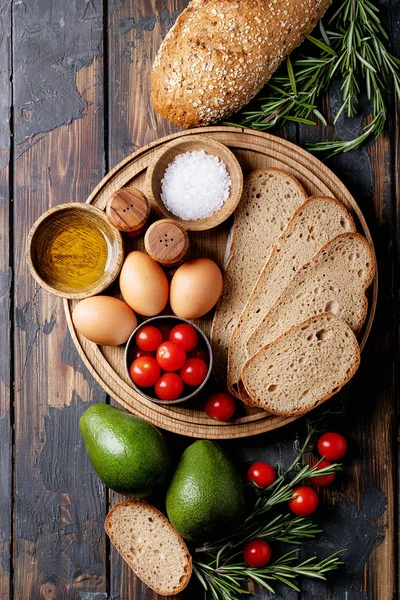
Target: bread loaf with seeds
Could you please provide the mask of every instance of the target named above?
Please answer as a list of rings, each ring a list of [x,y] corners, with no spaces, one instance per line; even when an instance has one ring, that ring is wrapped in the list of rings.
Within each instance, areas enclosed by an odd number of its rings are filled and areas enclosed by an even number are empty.
[[[184,128],[203,126],[225,119],[248,103],[264,85],[289,53],[300,44],[322,16],[332,0],[192,0],[165,37],[154,63],[152,73],[152,100],[157,111],[175,124]]]

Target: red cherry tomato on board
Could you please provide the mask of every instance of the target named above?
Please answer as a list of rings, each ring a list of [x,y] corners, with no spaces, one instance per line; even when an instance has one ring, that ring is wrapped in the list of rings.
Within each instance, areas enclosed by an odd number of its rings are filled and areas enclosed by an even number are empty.
[[[345,438],[340,434],[331,432],[327,432],[322,435],[318,440],[317,445],[318,452],[320,456],[325,458],[330,461],[335,461],[341,459],[345,454],[347,450],[347,442]]]
[[[143,326],[137,333],[135,337],[136,344],[140,350],[147,351],[156,351],[158,347],[162,342],[162,336],[160,330],[157,328],[149,325],[147,326]]]
[[[207,364],[209,363],[209,356],[207,351],[203,348],[196,348],[196,349],[188,353],[188,358],[198,358],[202,360]]]
[[[136,385],[140,387],[149,387],[154,385],[160,376],[160,368],[155,358],[144,356],[136,359],[132,364],[130,368],[130,374],[131,378]]]
[[[138,358],[145,356],[150,356],[154,358],[155,358],[155,352],[151,352],[138,349],[140,348],[134,347],[130,352],[130,356],[132,361],[133,361]]]
[[[319,487],[325,487],[331,484],[335,479],[337,473],[334,473],[330,475],[324,475],[313,477],[310,480],[313,484]],[[324,460],[319,463],[315,463],[311,466],[317,466],[317,470],[320,470],[331,465],[330,461]]]
[[[191,351],[195,349],[198,343],[198,336],[197,332],[193,326],[188,324],[183,323],[176,326],[172,329],[169,335],[169,340],[183,347],[186,352]]]
[[[177,373],[173,373],[169,372],[162,375],[157,381],[155,385],[155,392],[158,398],[165,401],[170,401],[178,399],[182,394],[184,388],[184,384],[181,378]]]
[[[205,405],[205,412],[209,417],[219,421],[227,421],[232,418],[236,409],[236,404],[234,398],[228,393],[224,392],[216,393],[209,397]]]
[[[198,358],[189,358],[184,365],[180,370],[180,375],[185,384],[194,387],[201,385],[206,377],[208,371],[208,367],[205,362]]]
[[[311,488],[307,486],[300,486],[293,489],[294,496],[288,503],[290,511],[296,515],[302,517],[311,515],[316,509],[318,505],[318,496],[315,491]]]
[[[158,348],[156,357],[157,361],[161,368],[167,371],[176,371],[180,369],[185,364],[186,360],[186,353],[184,349],[176,344],[170,341],[166,341],[161,344]]]
[[[262,487],[267,487],[271,485],[277,478],[277,474],[273,466],[267,463],[263,462],[257,462],[251,466],[248,470],[247,475],[247,480],[250,482],[254,482],[257,486]]]
[[[272,552],[271,547],[267,541],[261,540],[250,540],[245,546],[243,554],[244,561],[251,567],[260,568],[266,566],[270,561],[272,556]]]

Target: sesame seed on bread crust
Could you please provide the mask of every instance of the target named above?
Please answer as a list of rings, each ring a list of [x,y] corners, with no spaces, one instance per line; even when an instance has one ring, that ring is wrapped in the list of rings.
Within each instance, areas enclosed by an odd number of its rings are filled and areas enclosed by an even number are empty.
[[[156,110],[167,119],[184,128],[207,125],[226,118],[249,102],[264,85],[289,53],[303,41],[305,35],[312,30],[332,0],[192,0],[179,17],[163,41],[153,66],[152,77],[152,99]]]

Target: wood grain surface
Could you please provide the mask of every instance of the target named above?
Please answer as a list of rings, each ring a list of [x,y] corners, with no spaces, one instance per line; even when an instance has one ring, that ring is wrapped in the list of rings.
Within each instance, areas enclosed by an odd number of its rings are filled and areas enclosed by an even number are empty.
[[[25,256],[25,242],[30,226],[49,207],[71,200],[82,201],[104,173],[104,125],[101,46],[103,37],[103,9],[99,0],[67,3],[50,1],[13,4],[13,67],[14,123],[13,185],[14,277],[15,434],[13,582],[13,599],[79,598],[84,593],[103,593],[107,586],[106,541],[103,529],[103,520],[107,505],[105,488],[92,473],[77,427],[79,416],[90,401],[105,401],[105,394],[98,388],[77,359],[66,329],[59,300],[41,290],[28,273]]]
[[[30,226],[43,211],[62,202],[84,201],[107,172],[139,147],[177,130],[154,113],[148,92],[151,65],[162,38],[188,0],[13,0],[0,0],[0,424],[1,489],[0,494],[0,600],[156,600],[158,596],[141,584],[106,541],[102,522],[109,507],[123,497],[106,490],[92,470],[78,433],[78,418],[90,403],[109,401],[82,363],[68,334],[61,302],[40,290],[28,273],[25,257],[25,242]],[[360,371],[342,395],[330,407],[328,426],[345,434],[350,444],[344,472],[333,491],[322,492],[323,501],[318,516],[325,534],[303,553],[317,551],[322,555],[346,545],[345,565],[328,583],[300,581],[301,594],[277,586],[278,600],[394,600],[397,593],[396,547],[398,540],[398,439],[398,285],[399,197],[398,106],[393,103],[388,127],[378,142],[327,162],[359,202],[371,230],[377,252],[380,276],[380,291],[375,323],[365,350]],[[304,434],[304,419],[282,429],[245,440],[225,441],[222,446],[244,472],[254,460],[289,463],[295,436]],[[349,122],[344,116],[334,128],[286,126],[279,134],[302,145],[311,138],[353,137],[362,127],[361,119]],[[400,51],[400,0],[383,0],[380,4],[397,55]],[[324,112],[335,111],[340,99],[338,84],[324,100]],[[176,457],[191,440],[166,434]],[[198,586],[193,585],[179,596],[180,600],[205,600]],[[270,600],[272,595],[255,588],[257,600]]]
[[[106,211],[107,216],[110,221],[118,230],[139,235],[145,229],[145,225],[150,215],[150,204],[146,196],[139,190],[132,188],[122,188],[114,193],[107,202]]]
[[[188,252],[190,243],[188,234],[185,228],[181,224],[174,220],[170,219],[158,219],[147,230],[144,237],[144,246],[147,253],[160,264],[166,267],[176,266],[182,263]]]
[[[12,423],[13,417],[12,374],[13,353],[10,349],[10,340],[13,304],[12,293],[12,254],[13,234],[10,230],[10,220],[12,212],[11,202],[12,194],[10,171],[10,154],[12,150],[11,132],[12,128],[11,113],[12,97],[11,74],[11,42],[10,38],[11,22],[11,8],[8,0],[0,0],[0,167],[0,462],[1,466],[0,479],[0,598],[8,599],[11,593],[12,571],[11,555],[12,551],[12,510],[13,506],[12,489]]]

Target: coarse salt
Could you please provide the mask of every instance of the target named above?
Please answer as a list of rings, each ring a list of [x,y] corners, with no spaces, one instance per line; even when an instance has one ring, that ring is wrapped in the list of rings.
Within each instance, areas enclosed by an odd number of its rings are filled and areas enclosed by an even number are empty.
[[[198,151],[188,152],[177,156],[173,162],[168,165],[161,183],[161,199],[166,208],[174,215],[184,220],[196,220],[209,217],[221,208],[230,195],[231,181],[228,171],[224,162],[217,157],[202,150]]]

